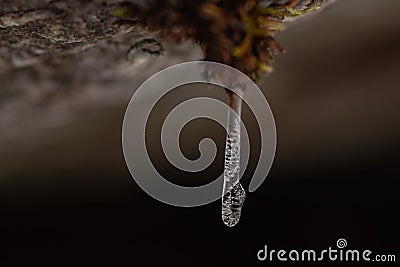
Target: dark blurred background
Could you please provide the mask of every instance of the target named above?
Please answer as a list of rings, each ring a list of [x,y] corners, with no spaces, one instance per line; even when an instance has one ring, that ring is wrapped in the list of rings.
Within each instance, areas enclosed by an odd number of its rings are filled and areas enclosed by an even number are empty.
[[[133,64],[125,60],[125,51],[141,34],[134,32],[99,44],[79,53],[41,62],[20,62],[0,71],[0,249],[0,263],[4,266],[16,266],[24,264],[134,266],[138,265],[211,266],[247,266],[272,264],[257,261],[256,254],[265,244],[274,249],[323,249],[336,246],[336,239],[345,238],[352,249],[370,249],[376,254],[396,254],[399,261],[399,190],[398,174],[400,143],[400,2],[395,0],[339,0],[327,8],[290,25],[278,38],[288,53],[277,58],[274,72],[260,83],[275,115],[278,137],[277,155],[270,174],[258,191],[248,194],[240,223],[234,228],[226,228],[221,220],[220,201],[197,208],[177,208],[160,203],[143,192],[129,175],[122,153],[121,132],[123,116],[130,98],[141,83],[157,71],[173,64],[201,58],[199,49],[189,43],[178,46],[166,44],[166,55],[159,57],[136,55]],[[187,126],[182,133],[183,151],[188,157],[197,157],[197,143],[203,136],[212,136],[218,147],[217,161],[205,173],[195,175],[208,181],[222,172],[224,137],[223,129],[208,121],[198,120]],[[161,103],[154,117],[149,142],[156,145],[162,120],[173,103],[199,94],[225,99],[223,89],[215,88],[202,91],[193,87],[178,90]],[[195,178],[178,172],[167,164],[160,148],[154,148],[151,156],[161,172],[181,183]],[[251,133],[252,152],[250,165],[243,180],[247,186],[258,160],[259,134],[255,129]],[[256,129],[253,116],[246,108],[243,117],[249,128]],[[304,265],[299,262],[286,265]],[[355,263],[341,264],[351,266]]]

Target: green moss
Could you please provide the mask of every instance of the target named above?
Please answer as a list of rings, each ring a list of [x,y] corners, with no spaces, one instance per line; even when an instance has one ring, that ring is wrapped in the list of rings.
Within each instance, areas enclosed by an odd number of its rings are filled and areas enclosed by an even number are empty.
[[[130,12],[130,7],[128,6],[121,6],[117,8],[112,11],[112,13],[115,17],[120,18],[125,18]]]

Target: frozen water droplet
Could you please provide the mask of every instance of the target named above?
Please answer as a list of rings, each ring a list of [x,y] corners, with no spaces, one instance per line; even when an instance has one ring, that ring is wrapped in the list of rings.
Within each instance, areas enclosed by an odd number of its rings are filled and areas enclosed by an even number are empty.
[[[228,193],[223,196],[222,201],[222,219],[226,226],[232,227],[236,225],[239,221],[241,216],[241,211],[246,195],[244,188],[242,187],[240,183],[237,183]]]
[[[239,222],[241,215],[241,211],[246,195],[245,191],[239,181],[240,177],[240,118],[242,105],[241,98],[233,93],[230,97],[230,105],[232,109],[229,109],[228,117],[227,134],[225,153],[224,180],[222,202],[222,219],[225,224],[230,227],[234,226]]]

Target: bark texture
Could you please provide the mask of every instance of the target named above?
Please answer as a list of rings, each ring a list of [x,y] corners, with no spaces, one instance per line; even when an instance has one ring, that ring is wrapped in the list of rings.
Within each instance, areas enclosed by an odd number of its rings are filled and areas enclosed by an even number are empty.
[[[109,39],[129,32],[133,30],[132,24],[122,22],[110,13],[114,1],[77,1],[69,0],[61,1],[39,0],[6,0],[0,2],[0,73],[14,67],[23,67],[51,57],[59,57],[73,53],[79,52],[98,43],[100,40]]]

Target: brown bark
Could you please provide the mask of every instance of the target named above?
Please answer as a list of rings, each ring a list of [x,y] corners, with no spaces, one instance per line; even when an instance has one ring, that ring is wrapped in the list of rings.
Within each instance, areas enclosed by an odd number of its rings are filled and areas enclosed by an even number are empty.
[[[59,57],[68,54],[79,52],[87,48],[96,44],[101,40],[113,38],[133,30],[133,26],[125,23],[119,23],[117,19],[111,13],[111,6],[113,1],[78,1],[70,0],[60,1],[38,0],[8,0],[0,2],[0,72],[15,67],[23,67],[50,57]]]

